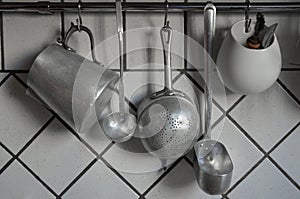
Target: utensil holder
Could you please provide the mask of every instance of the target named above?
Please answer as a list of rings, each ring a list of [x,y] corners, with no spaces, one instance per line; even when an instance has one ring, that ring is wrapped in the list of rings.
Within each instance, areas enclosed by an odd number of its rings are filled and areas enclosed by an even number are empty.
[[[254,23],[251,24],[251,31],[248,33],[245,32],[245,21],[243,20],[234,24],[228,34],[225,38],[220,48],[217,58],[217,65],[219,69],[220,75],[226,87],[237,93],[244,94],[250,94],[259,93],[264,91],[273,85],[273,84],[279,76],[281,69],[282,61],[280,47],[275,34],[274,39],[271,45],[264,49],[251,49],[246,47],[246,41],[254,32]]]

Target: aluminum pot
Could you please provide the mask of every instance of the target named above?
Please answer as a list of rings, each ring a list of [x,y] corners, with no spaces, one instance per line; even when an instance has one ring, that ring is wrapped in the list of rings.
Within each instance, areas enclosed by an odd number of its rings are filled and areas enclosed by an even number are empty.
[[[106,68],[96,60],[94,50],[94,39],[91,31],[86,27],[82,25],[79,27],[71,23],[71,27],[62,41],[58,44],[51,44],[38,55],[33,64],[29,73],[28,78],[29,92],[54,111],[71,126],[76,129],[79,133],[85,133],[97,122],[102,112],[105,108],[111,97],[115,85],[118,80],[118,74]],[[67,44],[70,37],[75,31],[83,31],[87,33],[90,39],[93,61],[88,60],[78,54],[71,48]],[[78,75],[80,71],[80,76]]]

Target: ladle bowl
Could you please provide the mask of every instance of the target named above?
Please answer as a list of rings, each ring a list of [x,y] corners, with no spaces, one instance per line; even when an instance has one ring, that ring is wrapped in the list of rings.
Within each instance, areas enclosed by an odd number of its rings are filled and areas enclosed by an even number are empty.
[[[111,113],[103,120],[102,125],[103,130],[106,136],[111,140],[117,142],[123,142],[127,141],[131,138],[135,131],[136,125],[136,120],[135,116],[129,113],[124,113],[119,112],[115,113]]]
[[[195,156],[194,162],[194,166],[198,183],[200,188],[205,192],[211,195],[215,195],[224,193],[229,187],[231,183],[232,176],[233,170],[233,166],[232,161],[224,145],[221,143],[214,140],[201,140],[194,146]]]

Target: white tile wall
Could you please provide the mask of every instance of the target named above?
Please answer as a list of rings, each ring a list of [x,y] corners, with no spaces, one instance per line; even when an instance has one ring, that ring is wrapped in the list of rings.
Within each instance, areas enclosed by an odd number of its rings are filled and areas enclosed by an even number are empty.
[[[299,151],[299,146],[300,128],[298,127],[293,133],[293,134],[286,139],[271,155],[279,164],[290,176],[292,176],[295,181],[299,184],[300,180],[300,175],[299,170],[300,164],[298,160],[299,156],[300,155],[296,152]]]
[[[92,167],[67,193],[63,198],[66,199],[78,199],[87,198],[91,199],[102,198],[128,198],[137,199],[138,197],[133,191],[128,188],[126,184],[120,181],[117,176],[102,163],[99,161],[92,166]]]
[[[61,123],[56,120],[54,120],[45,130],[24,152],[20,157],[34,172],[49,184],[49,186],[53,188],[55,192],[60,193],[92,160],[93,156],[78,139],[67,130]]]
[[[40,51],[44,49],[48,44],[56,42],[56,38],[60,36],[60,31],[61,23],[60,19],[59,14],[51,15],[22,14],[17,13],[5,13],[3,16],[3,24],[6,28],[3,29],[4,44],[5,66],[6,69],[29,69],[33,61]]]
[[[259,199],[268,198],[292,198],[294,199],[299,198],[300,194],[298,190],[286,179],[274,165],[273,166],[269,160],[265,160],[259,167],[255,169],[251,175],[247,178],[230,194],[229,193],[229,198],[237,198],[250,199],[255,198]]]
[[[274,84],[272,87],[263,93],[254,95],[249,95],[230,113],[233,117],[249,134],[252,137],[267,151],[285,135],[299,121],[300,115],[300,108],[295,102],[278,84]]]
[[[7,152],[2,148],[0,148],[0,167],[2,168],[8,161],[11,157],[8,152]]]
[[[0,180],[0,184],[1,198],[5,199],[18,198],[37,198],[54,199],[55,197],[44,187],[19,163],[15,160],[9,167],[1,176]]]
[[[1,87],[0,91],[1,115],[0,136],[1,142],[7,146],[12,152],[16,154],[29,140],[33,135],[37,133],[42,126],[51,116],[48,111],[37,102],[31,98],[25,95],[26,90],[14,77],[10,76],[10,77]]]
[[[0,70],[0,83],[8,74],[12,74],[0,87],[0,199],[21,198],[53,198],[80,199],[113,198],[143,199],[222,198],[221,195],[210,196],[201,191],[197,183],[191,163],[193,153],[169,167],[167,171],[162,169],[162,161],[147,153],[137,138],[121,144],[112,144],[98,127],[86,134],[78,135],[71,133],[67,128],[39,103],[25,95],[26,88],[18,81],[18,77],[26,82],[27,75],[18,70],[28,69],[36,56],[45,46],[56,41],[61,34],[62,21],[67,32],[69,24],[78,17],[75,13],[48,15],[3,13],[3,60],[5,69],[12,70],[11,72]],[[226,89],[226,96],[222,95],[221,89],[213,86],[214,98],[217,103],[213,107],[213,122],[218,121],[213,129],[212,137],[225,145],[234,163],[234,169],[231,187],[223,198],[242,199],[288,198],[295,199],[300,198],[299,146],[299,126],[295,127],[300,122],[299,55],[299,14],[266,14],[267,23],[279,22],[277,33],[280,42],[283,58],[284,68],[277,83],[264,93],[242,97]],[[155,69],[163,69],[162,52],[140,49],[127,54],[127,69],[124,80],[126,97],[136,104],[146,97],[144,84],[151,82],[159,85],[154,90],[162,89],[163,77],[162,71],[148,71]],[[119,66],[117,60],[112,61],[118,55],[115,13],[82,13],[83,23],[93,31],[96,42],[98,59],[107,66],[116,70]],[[127,50],[137,46],[161,45],[158,29],[163,25],[163,13],[127,12],[125,19],[126,30],[134,31],[138,28],[156,27],[156,30],[147,29],[126,40]],[[243,14],[218,14],[213,58],[217,56],[218,49],[226,33],[233,23],[244,18]],[[194,84],[195,82],[203,87],[203,78],[194,72],[188,71],[189,77],[182,74],[174,84],[175,88],[183,91],[190,96],[195,95],[202,99],[203,94]],[[190,12],[187,19],[186,30],[189,36],[203,45],[203,12]],[[85,56],[89,54],[89,47],[87,36],[77,32],[70,40],[70,45],[78,50],[79,54]],[[184,13],[169,13],[170,26],[176,31],[184,33]],[[172,55],[172,65],[174,69],[183,69],[184,64],[182,58]],[[173,46],[180,55],[184,55],[184,42],[173,41]],[[115,93],[111,102],[112,110],[118,110],[118,97]],[[173,72],[173,79],[180,74],[178,70]],[[36,133],[49,121],[42,132]],[[227,112],[225,119],[221,119],[223,112]],[[226,2],[232,0],[216,0],[216,2]],[[78,0],[65,0],[65,2],[75,2]],[[295,130],[285,137],[293,127]],[[150,61],[157,64],[147,65]],[[255,13],[250,16],[255,20]],[[266,154],[272,148],[271,154]],[[191,52],[198,56],[197,52]],[[185,0],[175,0],[181,2]]]

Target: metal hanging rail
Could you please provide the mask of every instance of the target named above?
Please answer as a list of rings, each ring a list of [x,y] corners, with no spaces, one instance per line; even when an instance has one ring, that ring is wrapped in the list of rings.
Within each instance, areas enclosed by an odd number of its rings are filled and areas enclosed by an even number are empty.
[[[55,2],[39,1],[37,2],[0,2],[0,12],[35,12],[43,14],[51,14],[57,12],[77,12],[78,8],[78,2]],[[300,2],[254,2],[250,4],[250,11],[275,12],[300,12]],[[161,2],[145,2],[141,3],[137,2],[123,2],[123,10],[130,11],[143,11],[147,10],[154,11],[163,11],[165,8],[165,3]],[[83,2],[80,4],[83,12],[110,12],[115,11],[115,2]],[[168,7],[169,11],[203,11],[207,3],[208,2],[184,3],[175,3],[169,2]],[[218,12],[244,12],[247,5],[242,2],[224,2],[220,3],[216,2],[214,4]]]

